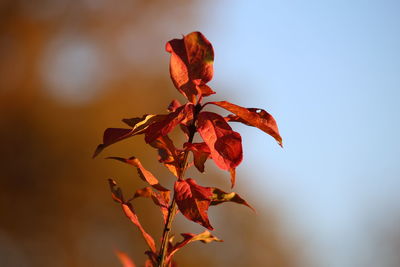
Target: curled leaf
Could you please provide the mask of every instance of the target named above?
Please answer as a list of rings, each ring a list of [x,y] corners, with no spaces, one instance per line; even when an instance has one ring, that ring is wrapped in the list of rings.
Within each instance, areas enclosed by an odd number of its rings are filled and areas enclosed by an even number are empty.
[[[154,175],[149,171],[144,168],[141,163],[136,157],[132,157],[127,159],[119,157],[109,157],[106,159],[112,159],[117,160],[121,162],[126,163],[137,168],[138,173],[140,178],[144,181],[151,185],[154,188],[160,191],[169,191],[169,190],[162,186]]]
[[[233,131],[232,129],[222,116],[212,112],[201,112],[198,117],[198,121],[197,125],[198,131],[203,139],[210,149],[211,153],[211,158],[213,159],[217,166],[224,170],[230,171],[231,175],[232,188],[235,183],[235,168],[242,162],[243,157],[241,137],[239,133]]]
[[[145,139],[146,143],[150,143],[154,141],[158,138],[166,135],[171,131],[178,125],[187,123],[193,119],[193,104],[188,103],[178,108],[173,112],[169,113],[166,117],[150,125],[146,131],[145,135]]]
[[[166,51],[171,53],[170,64],[170,76],[175,86],[186,98],[194,104],[197,96],[206,96],[215,93],[214,91],[205,84],[213,78],[213,66],[214,54],[212,44],[199,32],[193,32],[180,39],[174,39],[166,43]]]
[[[194,164],[197,169],[201,172],[204,172],[204,165],[207,159],[211,157],[211,153],[210,149],[207,144],[205,142],[201,143],[185,143],[183,147],[187,150],[192,151],[194,160]]]
[[[274,118],[269,113],[262,109],[254,108],[245,108],[231,103],[226,101],[221,101],[217,102],[209,102],[205,104],[213,104],[221,107],[235,114],[237,116],[228,116],[228,121],[234,121],[241,122],[247,125],[256,127],[260,129],[273,137],[277,141],[280,146],[282,146],[282,139],[279,133],[278,127],[276,122]]]
[[[175,182],[174,188],[175,192],[174,197],[179,209],[186,218],[192,221],[200,224],[210,230],[214,230],[213,229],[209,222],[207,211],[211,202],[212,192],[211,188],[207,187],[203,187],[199,185],[192,179],[189,178],[185,180],[179,180]]]
[[[169,250],[166,262],[169,262],[172,258],[175,253],[180,249],[191,242],[200,241],[203,243],[218,242],[222,242],[224,241],[214,236],[207,230],[204,231],[204,232],[200,234],[186,233],[182,233],[183,240],[181,242],[177,243],[169,249]]]
[[[218,205],[225,202],[233,202],[235,203],[244,205],[255,211],[253,207],[246,202],[240,195],[234,192],[228,193],[227,193],[220,189],[216,188],[212,188],[212,200],[210,205]]]
[[[167,115],[145,115],[141,118],[123,119],[125,123],[132,127],[131,129],[119,128],[107,128],[103,135],[103,144],[98,145],[93,155],[93,158],[102,152],[106,147],[123,140],[136,135],[144,133],[148,126],[153,123],[164,118]]]

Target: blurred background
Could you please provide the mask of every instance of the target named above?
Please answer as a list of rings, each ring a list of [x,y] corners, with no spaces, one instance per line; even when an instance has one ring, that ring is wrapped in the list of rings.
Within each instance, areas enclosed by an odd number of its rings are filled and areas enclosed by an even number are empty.
[[[183,100],[170,81],[168,69],[169,56],[164,50],[165,42],[196,30],[202,31],[213,44],[215,52],[215,76],[210,84],[217,93],[210,100],[228,100],[243,106],[264,108],[275,116],[285,142],[283,151],[272,139],[257,129],[234,125],[244,139],[244,160],[237,172],[237,191],[256,208],[257,214],[242,206],[228,204],[212,208],[210,216],[215,232],[225,243],[191,244],[178,253],[176,258],[180,266],[365,267],[370,266],[400,267],[400,166],[399,162],[400,66],[400,3],[396,1],[230,1],[68,0],[0,0],[0,266],[121,266],[114,253],[116,249],[124,251],[140,266],[145,259],[145,246],[140,234],[111,199],[106,179],[114,178],[128,194],[145,185],[129,166],[99,158],[91,159],[95,146],[101,142],[103,130],[108,127],[124,127],[120,119],[139,116],[146,113],[163,113],[172,98]],[[173,180],[165,168],[158,164],[155,150],[145,144],[140,135],[106,150],[102,156],[135,156],[165,184],[171,185]],[[136,200],[134,205],[144,227],[158,240],[161,234],[161,215],[148,199]],[[189,174],[205,186],[217,185],[229,191],[229,176],[210,163],[206,165],[206,175]],[[173,229],[178,239],[180,232],[202,232],[202,228],[179,216]]]

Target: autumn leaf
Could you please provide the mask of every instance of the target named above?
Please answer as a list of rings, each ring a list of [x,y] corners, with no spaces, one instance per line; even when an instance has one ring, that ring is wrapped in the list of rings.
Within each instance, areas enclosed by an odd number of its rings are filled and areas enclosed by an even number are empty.
[[[197,169],[201,172],[204,172],[204,165],[207,159],[211,157],[211,153],[210,149],[206,143],[202,142],[203,143],[186,143],[184,144],[184,148],[189,151],[192,151],[194,160],[194,164]]]
[[[193,32],[180,39],[174,39],[166,43],[166,51],[171,53],[170,64],[170,76],[175,86],[186,98],[194,104],[197,96],[206,96],[215,93],[211,88],[205,84],[213,78],[213,66],[214,54],[212,44],[199,32]]]
[[[157,121],[164,119],[167,115],[165,114],[157,115],[147,114],[141,117],[136,117],[127,119],[127,118],[121,120],[130,127],[132,127],[132,130],[134,130],[136,134],[142,134],[146,130],[148,126]]]
[[[203,243],[218,242],[222,242],[224,241],[214,236],[208,231],[207,230],[200,234],[184,233],[181,234],[183,238],[182,242],[177,243],[172,247],[169,250],[169,251],[166,262],[169,262],[172,258],[175,253],[180,249],[191,242],[200,241]]]
[[[144,168],[141,163],[136,157],[132,157],[127,159],[119,157],[109,157],[105,159],[113,159],[130,165],[136,167],[137,170],[140,178],[144,181],[151,185],[154,188],[160,191],[169,191],[169,190],[162,186],[154,175],[149,171]]]
[[[121,204],[122,206],[122,208],[125,214],[130,220],[130,221],[138,227],[142,234],[150,249],[154,252],[156,251],[156,248],[154,240],[144,229],[141,225],[138,218],[131,205],[129,203],[125,204]]]
[[[136,266],[132,259],[125,253],[120,251],[116,251],[116,254],[120,261],[123,267],[136,267]]]
[[[150,143],[150,145],[158,150],[159,162],[163,163],[176,177],[180,176],[182,162],[183,160],[183,150],[177,149],[174,145],[172,140],[166,135],[157,138],[157,139]]]
[[[212,192],[211,188],[199,186],[194,180],[189,178],[185,180],[179,180],[175,182],[174,190],[175,192],[174,197],[179,209],[186,218],[190,220],[200,224],[210,230],[214,228],[210,225],[207,213],[207,211],[211,202]]]
[[[136,191],[133,197],[133,199],[140,197],[149,198],[153,200],[154,204],[158,206],[160,209],[163,216],[164,222],[165,224],[168,216],[169,200],[170,191],[164,192],[157,192],[152,189],[152,187],[147,187],[136,190]]]
[[[158,192],[153,190],[152,187],[143,187],[145,188],[138,189],[136,190],[134,195],[132,199],[134,199],[138,197],[152,198],[155,204],[161,207],[165,207],[168,208],[170,197],[170,191],[164,191]]]
[[[210,149],[211,153],[211,157],[219,168],[230,171],[231,177],[232,188],[235,183],[235,168],[242,162],[243,157],[241,137],[239,133],[233,131],[232,129],[222,116],[211,112],[201,112],[198,117],[198,121],[197,125],[198,131],[203,139]]]
[[[237,116],[228,116],[228,121],[238,121],[250,126],[256,127],[260,129],[273,137],[277,141],[280,146],[282,146],[282,139],[279,133],[278,127],[276,122],[274,118],[269,113],[262,109],[254,108],[245,108],[231,103],[226,101],[221,101],[217,102],[209,102],[204,105],[213,104],[223,108],[235,114]]]
[[[93,154],[93,158],[102,152],[106,147],[123,140],[128,138],[139,134],[143,134],[147,127],[156,121],[164,119],[166,115],[144,115],[143,117],[139,118],[123,119],[123,121],[131,127],[131,129],[121,128],[107,128],[103,135],[103,143],[98,146]]]
[[[178,108],[173,112],[169,113],[165,118],[158,121],[150,125],[146,131],[145,135],[145,139],[146,143],[150,143],[154,141],[161,136],[165,136],[171,131],[178,125],[187,123],[193,119],[193,109],[194,107],[192,103],[188,103]]]
[[[212,188],[212,193],[211,204],[209,205],[218,205],[225,202],[233,202],[235,203],[244,205],[255,211],[253,207],[246,202],[240,195],[234,192],[228,193],[227,193],[220,189],[216,188]]]
[[[140,223],[138,218],[130,202],[125,201],[121,190],[117,185],[115,181],[111,179],[109,179],[109,184],[112,194],[113,199],[121,204],[122,210],[123,210],[125,215],[130,219],[130,221],[138,227],[141,233],[149,247],[154,253],[156,252],[156,248],[154,240],[144,229]]]

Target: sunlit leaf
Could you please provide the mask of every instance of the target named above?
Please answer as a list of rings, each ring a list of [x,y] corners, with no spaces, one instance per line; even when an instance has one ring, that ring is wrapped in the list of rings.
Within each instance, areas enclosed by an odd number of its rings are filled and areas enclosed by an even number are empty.
[[[235,183],[235,168],[242,162],[243,157],[241,137],[239,133],[233,131],[232,129],[222,116],[211,112],[201,112],[198,117],[197,129],[203,139],[210,149],[212,158],[217,166],[224,170],[230,171],[231,177],[232,188]]]
[[[132,259],[125,253],[120,251],[116,251],[116,254],[120,261],[123,267],[136,267],[136,266]]]
[[[138,117],[126,119],[122,119],[123,122],[129,126],[133,128],[131,129],[134,130],[136,134],[142,134],[146,130],[149,125],[157,121],[164,119],[167,115],[165,114],[157,115],[147,114],[141,117]]]
[[[121,128],[107,128],[103,135],[103,143],[98,146],[93,154],[93,158],[102,152],[106,147],[123,140],[128,138],[139,134],[143,134],[147,127],[156,121],[164,119],[166,115],[145,115],[141,118],[123,119],[125,123],[132,127],[131,129]]]
[[[214,53],[211,43],[199,32],[193,32],[180,39],[174,39],[166,43],[166,51],[171,53],[170,64],[170,72],[171,78],[176,88],[193,103],[195,103],[197,95],[206,96],[215,93],[212,89],[205,85],[208,82],[213,78],[213,67]]]
[[[160,191],[169,191],[169,190],[162,186],[154,175],[149,171],[144,168],[141,163],[136,157],[132,157],[127,159],[119,157],[109,157],[106,159],[112,159],[117,160],[121,162],[126,163],[132,166],[136,167],[137,170],[140,178],[144,181],[151,185],[154,188]]]
[[[208,231],[207,230],[200,234],[184,233],[181,234],[183,238],[182,242],[177,243],[169,249],[168,255],[166,261],[169,262],[172,258],[175,253],[180,249],[191,242],[200,241],[203,243],[218,242],[222,242],[224,241],[214,236]]]
[[[234,192],[228,193],[227,193],[220,189],[216,188],[212,188],[212,200],[210,205],[218,205],[225,202],[233,202],[235,203],[244,205],[255,211],[253,207],[246,202],[240,195]]]
[[[186,218],[190,220],[200,224],[210,230],[214,228],[210,225],[207,213],[207,211],[211,202],[212,192],[211,188],[199,186],[193,179],[189,178],[185,180],[179,180],[175,182],[174,188],[175,192],[174,197],[179,209]]]
[[[193,119],[193,104],[188,103],[178,108],[173,112],[169,113],[165,118],[154,123],[150,125],[146,131],[145,135],[145,139],[146,143],[150,143],[154,141],[158,138],[166,135],[171,131],[178,125],[187,123]]]
[[[231,103],[226,101],[221,101],[217,102],[209,102],[205,104],[213,104],[221,107],[235,114],[237,116],[228,116],[228,121],[236,121],[241,122],[247,125],[256,127],[260,129],[275,138],[279,145],[282,146],[282,139],[279,133],[278,127],[276,122],[274,118],[269,113],[262,109],[254,108],[245,108]]]

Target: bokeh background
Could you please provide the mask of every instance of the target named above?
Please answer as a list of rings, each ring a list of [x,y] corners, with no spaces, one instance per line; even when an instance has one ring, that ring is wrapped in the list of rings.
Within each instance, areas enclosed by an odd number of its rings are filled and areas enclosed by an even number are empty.
[[[135,227],[129,223],[110,197],[106,179],[115,178],[127,194],[144,185],[131,167],[115,162],[90,158],[106,127],[122,127],[120,119],[150,113],[162,113],[173,97],[182,100],[169,79],[168,66],[169,56],[164,50],[164,42],[195,30],[201,30],[215,46],[215,75],[211,85],[217,93],[211,100],[229,100],[242,106],[266,108],[278,121],[285,145],[283,150],[269,137],[256,129],[234,125],[244,138],[244,161],[237,171],[237,191],[257,209],[257,215],[244,207],[230,204],[213,208],[209,215],[218,235],[225,243],[191,244],[176,255],[180,266],[371,267],[400,267],[400,154],[399,129],[400,99],[400,3],[396,1],[245,1],[227,0],[223,1],[75,0],[1,0],[0,7],[0,266],[121,266],[113,252],[117,249],[127,252],[139,266],[144,260],[145,245]],[[157,162],[156,151],[144,145],[143,137],[135,137],[104,151],[104,156],[136,156],[165,184],[172,185],[172,177]],[[148,200],[136,200],[135,207],[145,228],[158,239],[161,233],[161,216]],[[190,174],[204,185],[218,184],[223,189],[229,190],[229,177],[209,162],[206,175]],[[199,232],[204,229],[179,216],[174,227],[177,238],[180,232]]]

